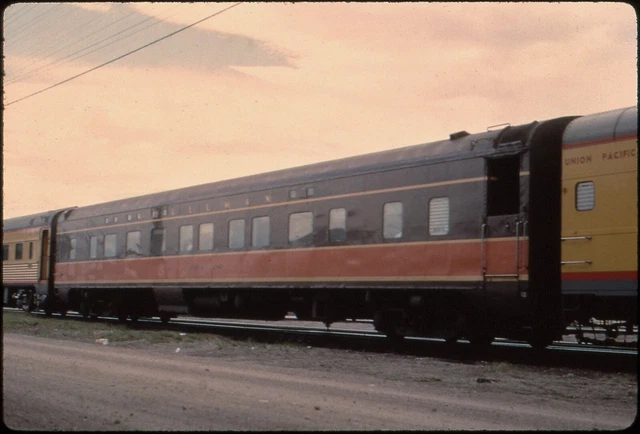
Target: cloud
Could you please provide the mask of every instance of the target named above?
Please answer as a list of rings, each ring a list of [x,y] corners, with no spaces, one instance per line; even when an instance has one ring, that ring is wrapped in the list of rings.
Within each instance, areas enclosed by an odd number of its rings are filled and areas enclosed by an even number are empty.
[[[114,4],[108,9],[77,4],[60,4],[47,11],[46,20],[30,28],[28,34],[20,27],[5,26],[5,54],[21,61],[6,62],[6,78],[10,83],[17,78],[24,79],[42,74],[51,69],[71,62],[85,66],[95,66],[143,46],[178,30],[185,26],[166,21],[172,14],[179,14],[186,7],[181,4],[161,4],[165,8],[158,17],[141,14],[135,7],[125,4]],[[294,67],[295,56],[278,50],[262,40],[237,34],[216,31],[196,26],[159,42],[118,61],[122,65],[133,67],[151,67],[178,66],[209,71],[226,70],[232,66],[269,66]],[[28,14],[36,14],[44,9],[39,7]],[[15,20],[17,26],[31,16],[27,15],[21,21]]]

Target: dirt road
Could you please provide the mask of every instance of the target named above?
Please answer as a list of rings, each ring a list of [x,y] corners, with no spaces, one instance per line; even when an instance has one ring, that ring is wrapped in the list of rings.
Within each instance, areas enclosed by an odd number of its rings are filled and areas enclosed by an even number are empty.
[[[440,429],[558,429],[562,430],[619,429],[629,426],[636,416],[637,389],[635,376],[631,374],[583,376],[579,373],[549,371],[499,364],[469,366],[446,361],[403,356],[359,353],[322,349],[258,346],[227,354],[219,347],[202,344],[182,349],[161,347],[137,349],[83,342],[65,341],[4,333],[4,422],[12,429],[43,430],[366,430],[393,429],[427,430]]]

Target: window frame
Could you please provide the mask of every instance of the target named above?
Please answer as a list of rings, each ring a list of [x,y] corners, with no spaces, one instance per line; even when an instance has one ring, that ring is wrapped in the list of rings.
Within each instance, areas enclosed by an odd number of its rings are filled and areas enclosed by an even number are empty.
[[[118,257],[117,234],[105,234],[103,241],[103,253],[105,258],[116,258]],[[112,249],[114,252],[110,255]]]
[[[382,235],[385,240],[397,240],[402,238],[404,233],[404,207],[403,202],[399,201],[385,202],[383,206],[382,231]],[[395,229],[392,224],[394,219],[399,219],[399,232],[395,234],[393,233],[388,233],[393,229]],[[391,205],[400,205],[400,212],[393,214],[387,212],[387,209],[391,209]]]
[[[77,260],[77,238],[74,237],[69,239],[69,260],[73,261]]]
[[[194,251],[194,229],[193,224],[189,224],[185,225],[181,225],[178,230],[179,236],[178,245],[180,253],[188,253]]]
[[[586,181],[581,181],[576,183],[575,188],[575,199],[574,206],[575,210],[580,212],[593,210],[595,207],[595,182],[591,180]],[[581,186],[588,186],[589,184],[591,187],[591,195],[589,205],[591,206],[588,208],[579,208],[579,190]]]
[[[314,224],[314,215],[312,211],[302,211],[300,212],[290,213],[288,220],[288,242],[292,245],[309,245],[313,244]],[[298,229],[306,229],[299,226],[301,223],[309,227],[309,231],[303,233]],[[292,224],[297,226],[295,234],[292,234]],[[299,241],[309,236],[308,241]],[[299,218],[304,218],[305,220],[293,221]],[[293,238],[292,235],[296,235]]]
[[[450,224],[451,220],[450,204],[451,204],[449,196],[440,196],[431,198],[428,203],[428,223],[427,221],[428,229],[428,234],[431,236],[442,236],[450,234]],[[445,231],[443,232],[440,230],[436,231],[433,224],[435,219],[433,214],[434,206],[434,201],[440,201],[442,200],[446,200],[446,222]],[[436,211],[443,212],[437,202]],[[441,226],[435,226],[436,229]]]
[[[267,247],[270,245],[270,216],[266,215],[264,216],[258,216],[252,218],[252,224],[251,245],[256,248]],[[266,234],[266,243],[258,243]],[[258,233],[264,231],[264,227],[267,230],[263,233]]]
[[[97,236],[91,236],[90,239],[89,258],[92,259],[97,259],[98,257],[98,238],[100,238],[96,235]]]
[[[14,249],[14,259],[17,260],[23,260],[23,243],[16,243]]]
[[[240,249],[245,247],[246,243],[245,234],[246,224],[245,219],[233,219],[228,221],[228,241],[227,246],[231,249]],[[241,242],[235,242],[237,238],[237,240]]]
[[[333,208],[329,210],[329,215],[328,236],[329,242],[334,243],[345,242],[347,238],[347,213],[346,208],[342,207],[343,208]],[[337,217],[340,221],[336,222],[333,217],[337,212],[342,212],[344,215]],[[341,229],[342,237],[335,238],[335,231]],[[342,224],[339,226],[333,223],[340,223]]]
[[[127,232],[126,236],[126,240],[125,251],[126,256],[136,256],[142,254],[142,246],[141,231],[131,231]],[[131,244],[135,244],[136,249],[131,249]],[[137,242],[133,238],[137,238]]]
[[[214,240],[215,230],[215,224],[212,222],[207,222],[199,224],[198,229],[198,251],[210,251],[214,249],[215,244]],[[204,241],[206,241],[206,248],[203,248],[203,234],[203,227],[211,228],[210,234],[209,232],[204,232],[207,237]]]

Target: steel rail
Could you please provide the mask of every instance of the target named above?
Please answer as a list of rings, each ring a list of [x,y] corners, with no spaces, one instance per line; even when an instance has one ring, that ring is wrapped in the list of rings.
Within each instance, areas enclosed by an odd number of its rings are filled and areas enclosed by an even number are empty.
[[[320,336],[335,336],[387,340],[385,335],[372,328],[372,320],[359,320],[342,324],[349,324],[370,325],[370,329],[356,329],[300,325],[298,320],[293,317],[285,318],[284,322],[290,322],[290,325],[280,324],[267,324],[263,321],[257,320],[213,319],[190,317],[171,318],[167,324],[190,326],[215,329],[249,330]],[[546,350],[559,351],[567,351],[618,355],[637,356],[637,342],[635,348],[625,347],[584,344],[576,342],[554,341],[551,345],[547,346]],[[490,345],[505,347],[524,348],[531,346],[523,341],[516,341],[503,338],[496,338]],[[404,338],[406,341],[444,343],[445,339],[440,338],[418,337],[409,336]],[[155,318],[139,318],[138,323],[157,324],[162,321]],[[82,318],[81,313],[69,312],[65,315],[71,318]],[[116,317],[99,316],[100,320],[119,321]],[[2,308],[8,311],[22,311],[21,309],[11,308]],[[469,340],[461,339],[457,343],[469,344]],[[30,314],[44,315],[44,312],[33,312]],[[60,313],[53,316],[61,317]]]
[[[241,329],[280,332],[286,332],[306,334],[362,337],[380,339],[387,339],[386,335],[374,330],[335,328],[329,328],[295,325],[275,325],[233,320],[222,320],[218,319],[212,320],[196,318],[175,318],[170,321],[176,324],[204,326],[202,327]],[[573,342],[555,341],[546,348],[550,350],[573,351],[630,355],[637,355],[637,348],[632,348],[612,346],[588,345]],[[496,338],[491,345],[510,347],[530,347],[528,343],[501,338]],[[408,336],[403,339],[420,342],[445,342],[445,339],[440,338],[418,337]],[[459,339],[460,343],[470,343],[465,339]]]

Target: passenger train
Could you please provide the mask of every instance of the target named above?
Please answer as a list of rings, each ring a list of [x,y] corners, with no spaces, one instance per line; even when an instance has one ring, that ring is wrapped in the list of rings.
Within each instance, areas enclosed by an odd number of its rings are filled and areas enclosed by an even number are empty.
[[[395,339],[410,335],[441,337],[453,341],[463,337],[476,344],[489,344],[496,336],[524,340],[539,348],[561,338],[568,324],[591,325],[595,319],[629,332],[637,322],[637,106],[590,115],[565,117],[471,134],[461,130],[440,141],[82,207],[72,207],[3,221],[3,272],[4,304],[61,313],[77,311],[86,316],[113,315],[120,318],[159,317],[165,321],[179,315],[279,320],[291,311],[300,319],[330,323],[351,318],[372,319],[376,329]]]

